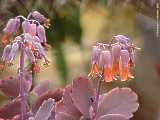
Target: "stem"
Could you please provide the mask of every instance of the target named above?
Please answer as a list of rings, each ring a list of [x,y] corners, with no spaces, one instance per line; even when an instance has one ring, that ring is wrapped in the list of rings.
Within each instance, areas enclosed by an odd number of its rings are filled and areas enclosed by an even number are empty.
[[[20,56],[20,65],[19,66],[20,70],[19,68],[20,72],[19,74],[20,78],[20,91],[19,95],[20,93],[21,103],[21,120],[25,120],[26,110],[26,96],[24,88],[24,83],[23,85],[24,81],[24,47],[22,42],[20,48],[21,46],[20,50],[21,48],[20,53],[21,51]]]
[[[97,87],[95,100],[94,105],[94,109],[95,117],[94,115],[93,120],[97,119],[96,118],[97,113],[98,109],[99,96],[100,94],[101,86],[102,80],[102,76],[100,74],[98,81]]]

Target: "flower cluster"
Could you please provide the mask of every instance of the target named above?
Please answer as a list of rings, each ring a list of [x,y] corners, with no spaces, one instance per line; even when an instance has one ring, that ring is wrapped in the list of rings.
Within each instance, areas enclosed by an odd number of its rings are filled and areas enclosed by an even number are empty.
[[[121,81],[125,81],[129,78],[133,78],[135,77],[131,74],[130,69],[135,66],[134,65],[135,51],[137,49],[138,49],[131,41],[127,36],[121,35],[115,35],[117,36],[113,36],[112,40],[107,44],[99,43],[98,42],[96,46],[93,46],[91,58],[91,71],[89,75],[90,76],[97,76],[101,74],[106,82],[110,82],[117,79],[117,77],[121,76],[120,77]],[[102,69],[100,72],[100,69],[102,65]]]
[[[16,54],[19,50],[24,51],[24,53],[28,56],[29,60],[33,67],[33,70],[38,71],[40,70],[40,67],[36,64],[38,59],[42,59],[46,62],[44,63],[48,65],[49,61],[46,56],[45,51],[48,47],[46,40],[45,28],[43,27],[45,26],[48,27],[48,19],[43,16],[42,14],[37,11],[32,11],[27,17],[21,16],[16,16],[16,17],[9,20],[6,26],[3,30],[5,34],[4,35],[2,38],[2,43],[5,44],[10,40],[10,44],[6,45],[6,46],[4,49],[2,57],[2,61],[5,63],[12,63],[12,62],[14,59]],[[21,26],[22,27],[23,33],[17,36],[16,34],[21,30]],[[42,24],[44,24],[45,25],[43,26]]]

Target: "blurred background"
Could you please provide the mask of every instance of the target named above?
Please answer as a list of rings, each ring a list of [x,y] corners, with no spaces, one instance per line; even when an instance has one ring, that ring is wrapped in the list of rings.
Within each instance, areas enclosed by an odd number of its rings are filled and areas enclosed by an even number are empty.
[[[5,25],[9,18],[16,16],[20,14],[26,16],[31,10],[36,10],[40,12],[50,19],[51,27],[46,31],[48,43],[52,46],[47,53],[52,63],[48,67],[43,69],[40,73],[35,75],[34,84],[44,80],[50,80],[52,84],[49,86],[52,88],[62,87],[71,81],[77,76],[83,75],[87,75],[89,73],[90,65],[90,54],[92,46],[97,42],[102,42],[107,43],[111,39],[113,35],[122,34],[129,36],[133,41],[133,43],[143,49],[136,52],[136,66],[134,71],[135,79],[128,82],[123,83],[117,82],[103,85],[103,88],[107,90],[112,88],[116,86],[125,86],[130,87],[138,94],[139,98],[140,106],[139,110],[135,114],[134,120],[160,120],[160,48],[160,40],[157,36],[157,19],[157,15],[156,3],[160,2],[155,0],[0,0],[0,39],[3,33],[2,31]],[[17,67],[18,57],[13,66],[7,68],[2,72],[0,72],[0,78],[3,78],[7,76],[16,74],[18,66]],[[5,100],[5,96],[0,92],[0,105]],[[0,55],[4,47],[4,46],[0,46]]]

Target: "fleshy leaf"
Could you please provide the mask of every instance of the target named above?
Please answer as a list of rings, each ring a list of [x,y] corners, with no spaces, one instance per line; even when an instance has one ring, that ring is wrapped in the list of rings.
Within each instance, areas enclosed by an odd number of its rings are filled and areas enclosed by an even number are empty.
[[[39,96],[46,92],[49,88],[49,82],[50,81],[47,80],[43,81],[39,84],[33,89],[33,93],[34,93],[38,96]]]
[[[65,113],[61,112],[60,111],[57,115],[56,113],[55,120],[76,120],[72,118],[73,117]]]
[[[0,118],[5,118],[3,119],[11,118],[20,113],[20,99],[16,99],[12,100],[12,101],[8,103],[3,106],[0,107]]]
[[[71,96],[74,103],[74,104],[83,115],[87,118],[89,118],[89,109],[92,104],[91,97],[92,99],[94,95],[95,97],[95,92],[92,82],[90,81],[85,77],[79,77],[77,78],[73,81],[72,90]]]
[[[110,114],[102,116],[97,120],[129,120],[123,116],[124,115],[114,114]]]
[[[54,91],[52,90],[50,90],[44,93],[36,99],[32,106],[32,112],[35,113],[36,113],[40,106],[43,102],[45,100],[46,100],[50,98],[54,99],[55,101],[56,102],[60,100],[61,100],[63,92],[63,90],[62,89],[58,89]]]
[[[65,114],[69,114],[67,115],[72,116],[73,119],[75,120],[80,119],[81,115],[82,115],[78,109],[74,106],[73,101],[70,95],[71,93],[71,86],[67,86],[64,91],[63,98],[61,101],[56,104],[56,114],[60,114],[58,113],[61,112]]]
[[[54,99],[50,98],[49,99],[44,101],[37,112],[35,116],[35,120],[48,120],[49,116],[50,118],[51,112],[55,104]]]
[[[139,106],[138,102],[137,101],[137,97],[136,93],[135,93],[129,88],[115,88],[113,89],[107,93],[102,95],[100,100],[99,103],[98,112],[97,117],[98,117],[109,114],[119,114],[124,116],[128,119],[132,117],[133,117],[133,113],[136,112]]]
[[[6,95],[12,97],[17,97],[19,94],[19,89],[20,91],[19,86],[20,81],[19,83],[19,77],[17,76],[10,76],[12,77],[8,77],[4,79],[0,80],[0,90]],[[31,72],[27,72],[25,75],[25,81],[23,81],[24,83],[23,85],[25,86],[25,90],[28,91],[30,90],[32,83],[32,74]]]

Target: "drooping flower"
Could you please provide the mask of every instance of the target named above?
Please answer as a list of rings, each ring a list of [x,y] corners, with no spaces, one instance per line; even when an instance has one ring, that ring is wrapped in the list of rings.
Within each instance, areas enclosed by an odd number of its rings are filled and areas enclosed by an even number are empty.
[[[121,44],[125,44],[129,43],[130,40],[127,36],[123,35],[117,35],[112,37],[114,38],[112,39],[115,39],[115,41],[121,43]]]
[[[32,12],[32,16],[35,17],[33,18],[40,22],[44,24],[43,25],[47,28],[50,26],[50,22],[49,24],[50,20],[45,17],[43,16],[45,15],[43,15],[37,11],[33,11],[35,12]]]
[[[104,80],[107,82],[111,82],[112,80],[112,61],[111,54],[109,50],[104,50],[106,51],[102,51],[102,55],[103,65],[103,72]]]
[[[34,11],[31,13],[34,18],[35,19],[40,22],[46,21],[44,20],[47,19],[43,16],[45,15],[43,15],[37,11]]]
[[[100,50],[99,47],[95,46],[94,45],[92,49],[92,53],[91,57],[92,55],[91,60],[91,70],[89,76],[91,75],[96,76],[100,73],[98,65],[99,65],[100,54]]]
[[[2,43],[5,44],[6,44],[8,39],[9,39],[10,34],[16,34],[20,26],[20,19],[16,17],[17,18],[10,19],[7,24],[5,28],[3,29],[4,33],[4,35],[2,37]],[[10,39],[12,39],[11,37]]]
[[[126,50],[121,50],[121,55],[120,53],[121,57],[121,71],[120,76],[122,81],[126,81],[128,79],[129,75],[129,66],[130,68],[129,64],[129,60],[130,60],[129,56],[129,52]]]
[[[116,44],[112,46],[112,74],[115,75],[119,75],[120,71],[119,64],[120,56],[121,46],[118,44]]]
[[[43,26],[41,25],[40,24],[37,28],[37,33],[41,43],[46,43],[46,39],[45,30]]]
[[[36,36],[37,29],[37,25],[33,23],[32,22],[30,29],[30,33],[32,36]]]
[[[22,22],[22,26],[24,34],[25,33],[30,33],[31,25],[29,21],[26,20]]]

